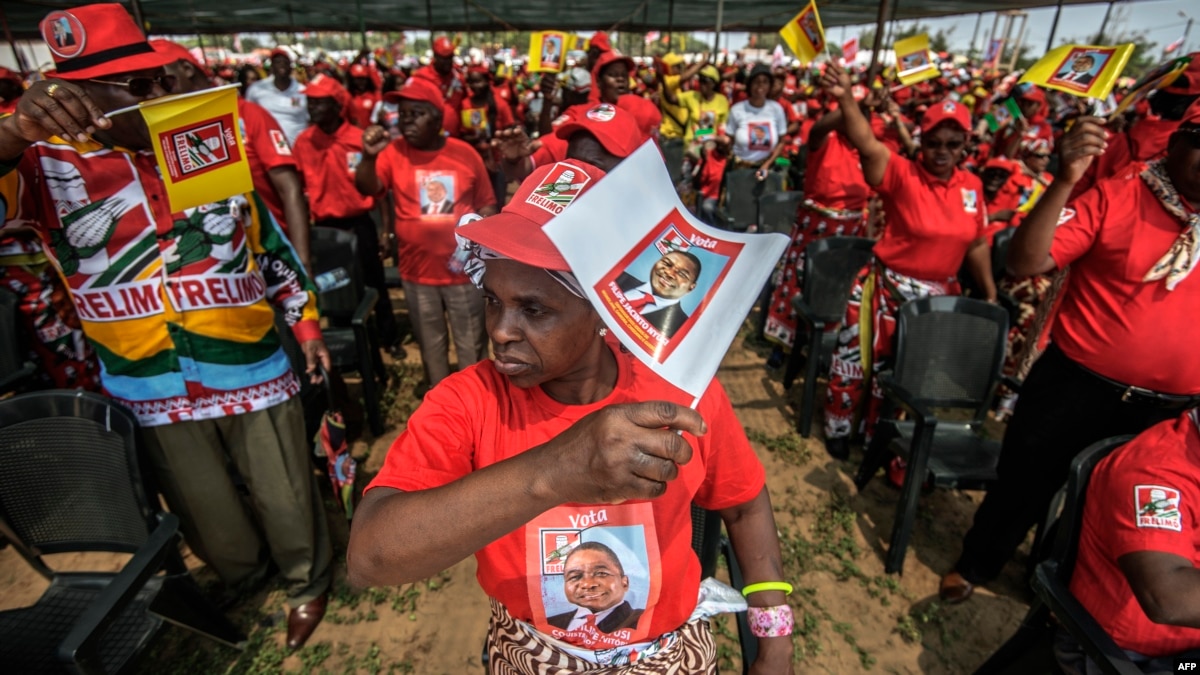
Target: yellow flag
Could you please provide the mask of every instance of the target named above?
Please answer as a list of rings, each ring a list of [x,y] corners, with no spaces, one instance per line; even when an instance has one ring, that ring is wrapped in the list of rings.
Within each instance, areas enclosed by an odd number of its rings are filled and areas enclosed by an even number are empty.
[[[1132,54],[1135,46],[1131,43],[1112,46],[1102,46],[1069,44],[1052,49],[1028,70],[1019,82],[1028,82],[1081,97],[1104,99],[1108,97],[1116,81]]]
[[[926,80],[936,78],[941,74],[938,68],[934,65],[930,56],[929,41],[927,34],[922,34],[896,41],[893,46],[898,71],[897,76],[902,85],[907,86]]]
[[[220,201],[233,195],[249,192],[253,189],[249,167],[239,131],[236,84],[231,86],[151,100],[140,105],[139,109],[147,123],[172,212]]]
[[[573,34],[568,36],[568,51],[587,51],[590,46],[590,39],[582,37],[578,35]]]
[[[560,72],[563,68],[566,52],[569,46],[569,39],[575,36],[559,31],[544,31],[531,33],[529,55],[529,72]]]
[[[801,63],[811,63],[817,55],[826,49],[825,36],[816,5],[815,0],[810,0],[803,10],[778,31],[781,36]]]

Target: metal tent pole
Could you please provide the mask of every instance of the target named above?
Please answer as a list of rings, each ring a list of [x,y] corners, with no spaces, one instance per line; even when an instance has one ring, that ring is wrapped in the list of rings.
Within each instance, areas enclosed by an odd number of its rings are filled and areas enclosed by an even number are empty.
[[[1104,44],[1105,34],[1110,18],[1115,1],[1109,1],[1100,29],[1095,41],[1096,44]]]
[[[982,12],[977,15],[977,20],[974,29],[973,34],[968,53],[968,60],[973,60],[975,57],[977,40],[982,20]]]
[[[146,24],[140,0],[131,0],[131,10],[139,29],[145,34],[146,32]]]
[[[20,70],[23,77],[33,71],[27,65],[23,56],[18,47],[17,43],[13,37],[6,15],[2,6],[0,6],[0,20],[6,40],[8,41],[12,50],[17,65]]]
[[[1058,0],[1056,9],[1045,51],[1048,52],[1053,48],[1053,44],[1063,7],[1064,0]]]
[[[365,52],[367,49],[367,42],[365,28],[365,20],[363,12],[362,0],[356,0],[356,11],[357,15],[361,49]]]
[[[717,0],[717,6],[714,47],[714,56],[720,57],[720,44],[722,35],[723,23],[724,0]]]
[[[1022,48],[1026,33],[1028,14],[1023,12],[1020,30],[1009,61],[1008,69],[1010,72],[1015,70],[1018,59]]]
[[[674,51],[670,48],[673,46],[673,22],[674,0],[668,0],[667,39],[668,51]]]
[[[867,73],[867,82],[872,83],[879,71],[881,51],[888,17],[892,10],[892,0],[881,0],[878,11],[876,29],[872,47],[872,55],[870,64]]]

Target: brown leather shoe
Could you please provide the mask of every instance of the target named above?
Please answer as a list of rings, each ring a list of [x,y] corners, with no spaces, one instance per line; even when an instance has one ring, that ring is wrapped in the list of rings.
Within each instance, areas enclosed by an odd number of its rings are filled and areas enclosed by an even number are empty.
[[[327,593],[324,593],[313,600],[296,607],[291,610],[288,617],[288,624],[287,647],[291,649],[298,649],[305,644],[325,614],[327,603]]]
[[[968,599],[972,594],[974,590],[974,586],[959,573],[956,571],[952,571],[941,578],[939,589],[939,596],[942,601],[951,604],[958,604]]]

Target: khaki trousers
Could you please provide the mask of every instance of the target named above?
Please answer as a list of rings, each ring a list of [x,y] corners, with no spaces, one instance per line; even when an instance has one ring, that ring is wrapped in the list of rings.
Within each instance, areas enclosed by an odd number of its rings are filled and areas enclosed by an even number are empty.
[[[180,518],[183,535],[194,552],[214,569],[223,581],[230,587],[254,582],[266,576],[269,554],[288,583],[288,601],[293,607],[314,600],[330,586],[332,554],[328,526],[309,457],[311,442],[304,437],[304,418],[298,397],[270,408],[211,420],[189,421],[143,429],[143,438],[159,484],[170,510]],[[230,473],[231,466],[241,476],[249,492],[248,502],[239,492]]]
[[[486,357],[486,332],[482,292],[472,284],[437,286],[420,284],[405,280],[403,284],[410,322],[419,345],[423,364],[431,388],[450,374],[449,351],[449,334],[453,336],[458,365],[462,369]]]

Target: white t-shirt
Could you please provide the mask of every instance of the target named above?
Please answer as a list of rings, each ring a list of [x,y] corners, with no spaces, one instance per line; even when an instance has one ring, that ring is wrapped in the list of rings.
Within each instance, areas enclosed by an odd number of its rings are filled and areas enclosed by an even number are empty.
[[[281,127],[290,144],[294,146],[296,137],[309,126],[306,97],[300,84],[293,78],[290,85],[286,90],[280,91],[275,85],[273,77],[257,82],[250,86],[245,95],[246,100],[256,103],[266,109]]]
[[[767,159],[782,135],[786,133],[788,124],[785,111],[779,103],[768,99],[761,108],[752,107],[748,100],[739,102],[731,107],[725,131],[733,140],[733,156],[740,160],[750,162],[761,162]]]

